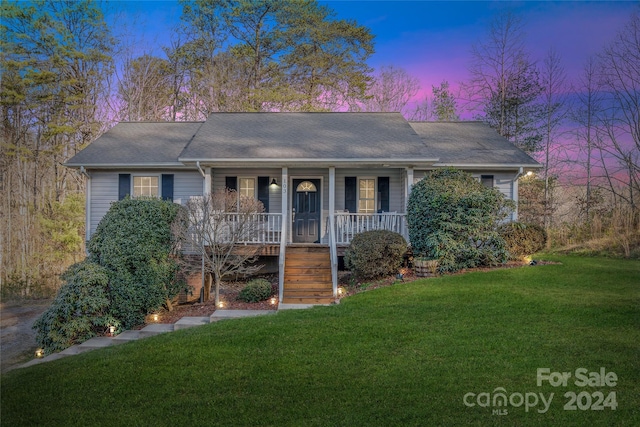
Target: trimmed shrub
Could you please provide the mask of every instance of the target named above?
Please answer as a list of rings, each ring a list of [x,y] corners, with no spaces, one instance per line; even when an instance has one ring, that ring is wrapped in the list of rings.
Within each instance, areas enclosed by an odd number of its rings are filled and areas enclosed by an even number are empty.
[[[267,299],[271,296],[272,292],[272,285],[268,280],[264,279],[255,279],[248,282],[246,286],[242,289],[237,298],[238,300],[250,303],[263,301]]]
[[[375,230],[365,232],[355,235],[346,251],[344,256],[345,266],[353,272],[358,279],[365,280],[375,279],[381,277],[396,274],[403,261],[403,257],[407,250],[407,241],[399,234],[391,231],[383,230]]]
[[[187,287],[179,277],[171,226],[181,208],[178,204],[155,198],[144,198],[132,199],[126,198],[113,204],[98,226],[88,245],[91,260],[107,268],[109,276],[109,294],[111,314],[122,322],[123,327],[128,328],[144,323],[145,314],[160,308]]]
[[[65,282],[60,289],[52,304],[35,322],[33,327],[37,332],[36,341],[44,350],[46,354],[63,350],[75,344],[81,343],[95,336],[104,335],[112,325],[119,329],[119,323],[109,312],[108,286],[109,282],[108,270],[95,263],[86,260],[71,266],[60,276]]]
[[[531,255],[541,250],[545,247],[547,240],[547,234],[543,227],[536,224],[528,224],[517,222],[511,222],[500,227],[500,233],[506,244],[510,259],[519,259],[525,256]]]
[[[414,185],[408,202],[407,220],[413,252],[416,256],[439,261],[439,272],[453,272],[465,268],[499,264],[507,261],[507,253],[504,241],[498,232],[498,224],[508,216],[515,207],[513,201],[506,199],[498,189],[486,187],[468,173],[452,168],[436,170]]]

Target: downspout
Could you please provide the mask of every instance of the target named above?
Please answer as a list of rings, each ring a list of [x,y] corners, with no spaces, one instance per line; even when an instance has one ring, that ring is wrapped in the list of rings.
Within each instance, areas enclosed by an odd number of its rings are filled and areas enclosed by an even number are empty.
[[[89,255],[87,242],[88,243],[90,236],[91,222],[91,177],[86,170],[84,166],[80,166],[80,173],[87,178],[85,189],[85,253],[87,256]]]
[[[512,221],[517,221],[518,211],[518,204],[519,200],[518,193],[518,179],[522,176],[524,172],[524,168],[520,167],[517,174],[516,175],[512,181],[512,200],[515,202],[516,206],[514,213],[512,213],[511,218]]]
[[[200,164],[200,161],[198,161],[197,160],[196,165],[200,173],[204,180],[205,177],[205,173]]]
[[[205,275],[204,247],[203,246],[201,249],[201,294],[200,303],[205,302],[203,301],[204,289],[206,284]],[[205,193],[206,181],[206,175],[200,164],[200,161],[196,161],[196,165],[203,179],[203,197]],[[204,241],[203,239],[202,244],[204,246]]]

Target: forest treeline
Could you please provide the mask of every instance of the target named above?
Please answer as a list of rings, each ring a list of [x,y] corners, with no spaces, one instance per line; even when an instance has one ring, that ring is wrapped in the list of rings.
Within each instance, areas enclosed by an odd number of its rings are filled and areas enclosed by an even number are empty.
[[[533,58],[524,43],[524,25],[519,17],[507,12],[496,15],[482,40],[471,46],[467,79],[455,94],[446,80],[432,86],[429,98],[414,101],[420,87],[418,79],[392,63],[374,70],[367,64],[374,52],[375,38],[369,29],[352,20],[340,19],[330,8],[309,0],[290,2],[227,0],[221,1],[182,1],[181,21],[161,55],[139,51],[133,38],[117,37],[105,19],[104,4],[87,0],[43,0],[27,2],[4,1],[0,6],[0,117],[2,138],[0,148],[0,287],[3,296],[47,296],[57,289],[59,275],[69,265],[84,258],[84,178],[81,173],[65,168],[63,163],[118,121],[170,121],[203,120],[211,113],[226,111],[400,111],[410,120],[459,120],[461,116],[482,120],[540,161],[544,168],[534,176],[521,179],[520,219],[544,225],[559,245],[608,236],[623,242],[624,255],[633,256],[633,242],[638,233],[638,210],[640,183],[640,20],[638,9],[602,51],[587,60],[580,75],[566,76],[560,55],[551,48],[545,58]]]

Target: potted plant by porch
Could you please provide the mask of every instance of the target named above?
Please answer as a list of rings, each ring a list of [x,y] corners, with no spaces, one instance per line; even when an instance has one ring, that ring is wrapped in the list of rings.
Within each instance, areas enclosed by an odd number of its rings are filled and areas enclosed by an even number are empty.
[[[439,260],[435,259],[430,259],[426,257],[420,256],[422,257],[416,257],[413,261],[415,273],[417,277],[426,277],[437,276],[439,264]]]

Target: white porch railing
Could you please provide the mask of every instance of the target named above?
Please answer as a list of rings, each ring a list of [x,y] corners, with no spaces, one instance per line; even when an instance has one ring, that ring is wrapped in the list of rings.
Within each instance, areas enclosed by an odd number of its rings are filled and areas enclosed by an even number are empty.
[[[384,213],[372,214],[335,212],[336,230],[336,244],[349,244],[355,235],[366,231],[377,230],[386,230],[395,232],[400,234],[408,240],[408,235],[404,213]]]
[[[280,235],[282,228],[282,214],[268,213],[254,213],[250,214],[232,213],[226,213],[218,220],[222,220],[225,226],[229,231],[229,236],[233,236],[237,238],[236,243],[245,244],[253,243],[264,244],[280,244]],[[238,227],[241,227],[243,232],[238,233]]]
[[[205,245],[211,241],[215,241],[219,243],[228,243],[232,241],[238,244],[281,244],[282,222],[282,215],[278,213],[221,213],[217,212],[212,214],[212,221],[207,225],[196,225],[197,228],[205,227],[204,235]],[[192,239],[194,242],[198,242],[198,238],[195,234]]]
[[[282,220],[282,215],[278,213],[257,213],[249,215],[248,220],[240,217],[248,214],[229,214],[228,220],[232,223],[234,222],[238,223],[245,220],[252,223],[246,236],[241,236],[239,243],[280,244],[281,240]]]

